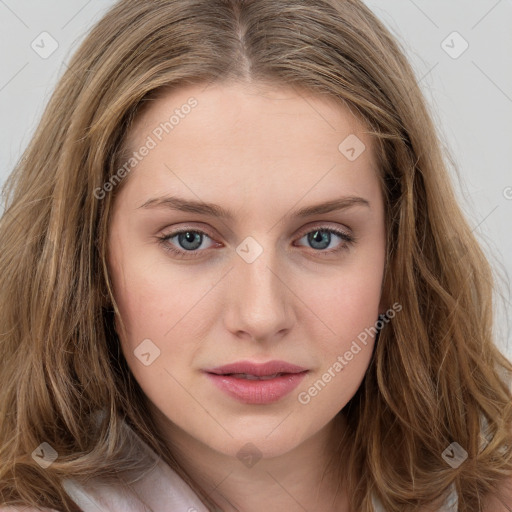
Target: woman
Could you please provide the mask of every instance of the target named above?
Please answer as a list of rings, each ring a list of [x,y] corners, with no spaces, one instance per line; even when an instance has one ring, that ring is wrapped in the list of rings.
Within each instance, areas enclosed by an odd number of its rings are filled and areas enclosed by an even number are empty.
[[[75,55],[52,98],[32,142],[7,183],[8,203],[0,225],[1,257],[1,452],[0,485],[3,504],[64,510],[176,510],[501,511],[512,503],[510,362],[498,351],[492,336],[492,272],[454,198],[437,136],[410,67],[393,37],[361,2],[354,0],[305,1],[129,0],[117,3],[95,27]]]

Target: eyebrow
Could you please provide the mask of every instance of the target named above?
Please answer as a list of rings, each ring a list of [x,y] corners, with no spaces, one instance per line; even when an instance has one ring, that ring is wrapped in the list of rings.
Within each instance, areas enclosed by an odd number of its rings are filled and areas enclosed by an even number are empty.
[[[236,214],[216,204],[200,201],[190,200],[186,200],[176,196],[164,196],[150,199],[136,209],[145,208],[166,208],[183,212],[201,214],[228,220],[233,220]],[[323,214],[347,209],[359,205],[370,207],[369,201],[361,197],[353,196],[347,196],[314,205],[304,207],[298,210],[289,212],[284,218],[296,217],[303,218],[319,214]]]

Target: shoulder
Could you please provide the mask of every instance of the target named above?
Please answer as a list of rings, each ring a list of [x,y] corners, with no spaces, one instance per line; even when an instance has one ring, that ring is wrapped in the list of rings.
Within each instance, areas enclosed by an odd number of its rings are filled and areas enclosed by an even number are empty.
[[[0,512],[59,512],[55,510],[54,509],[42,508],[37,508],[25,506],[0,506]]]
[[[484,507],[482,512],[507,512],[511,510],[512,504],[512,478],[509,478],[501,484],[497,493],[491,494],[485,499],[484,503]]]

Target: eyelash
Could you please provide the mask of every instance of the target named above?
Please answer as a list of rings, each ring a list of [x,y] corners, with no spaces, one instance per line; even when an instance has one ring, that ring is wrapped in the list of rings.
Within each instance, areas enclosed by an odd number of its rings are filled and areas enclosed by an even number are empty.
[[[197,233],[205,235],[209,238],[213,238],[203,231],[198,229],[192,229],[185,228],[160,237],[157,237],[164,250],[168,251],[178,258],[182,258],[182,259],[199,257],[201,252],[205,251],[197,249],[193,251],[186,251],[177,249],[176,247],[168,244],[168,241],[180,234],[189,232],[190,233]],[[305,232],[298,238],[301,239],[306,235],[315,231],[326,232],[339,236],[344,242],[338,248],[327,250],[313,250],[322,257],[327,257],[347,249],[356,242],[356,237],[336,228],[320,226]]]

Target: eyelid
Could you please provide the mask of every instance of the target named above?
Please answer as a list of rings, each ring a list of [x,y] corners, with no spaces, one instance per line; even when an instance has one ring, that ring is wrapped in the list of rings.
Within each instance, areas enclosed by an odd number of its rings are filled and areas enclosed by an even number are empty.
[[[319,231],[326,230],[331,230],[342,234],[350,238],[355,238],[350,229],[342,227],[338,224],[333,225],[329,225],[329,223],[324,223],[320,222],[321,223],[315,222],[303,227],[299,232],[299,237],[303,237],[306,234],[312,231],[319,230]]]
[[[301,237],[313,230],[327,230],[331,229],[342,233],[348,237],[355,238],[351,230],[347,227],[334,223],[331,226],[328,221],[323,222],[321,221],[316,221],[304,226],[298,231],[298,235],[294,235]],[[172,230],[167,234],[161,236],[174,236],[177,234],[188,231],[199,232],[208,235],[212,240],[216,237],[209,228],[202,225],[199,227],[192,225],[185,225]]]
[[[318,250],[319,255],[328,256],[340,251],[355,243],[357,239],[351,232],[351,230],[345,230],[338,225],[334,226],[319,221],[316,223],[312,223],[303,227],[295,237],[299,240],[313,231],[325,231],[330,232],[338,236],[342,242],[338,248],[327,250]],[[169,234],[164,234],[157,237],[159,241],[164,247],[164,249],[184,259],[198,257],[203,253],[208,251],[204,249],[198,249],[191,251],[187,251],[178,248],[173,245],[169,245],[169,240],[187,231],[198,233],[205,235],[215,243],[215,238],[207,228],[202,227],[200,228],[188,225],[172,230]]]

